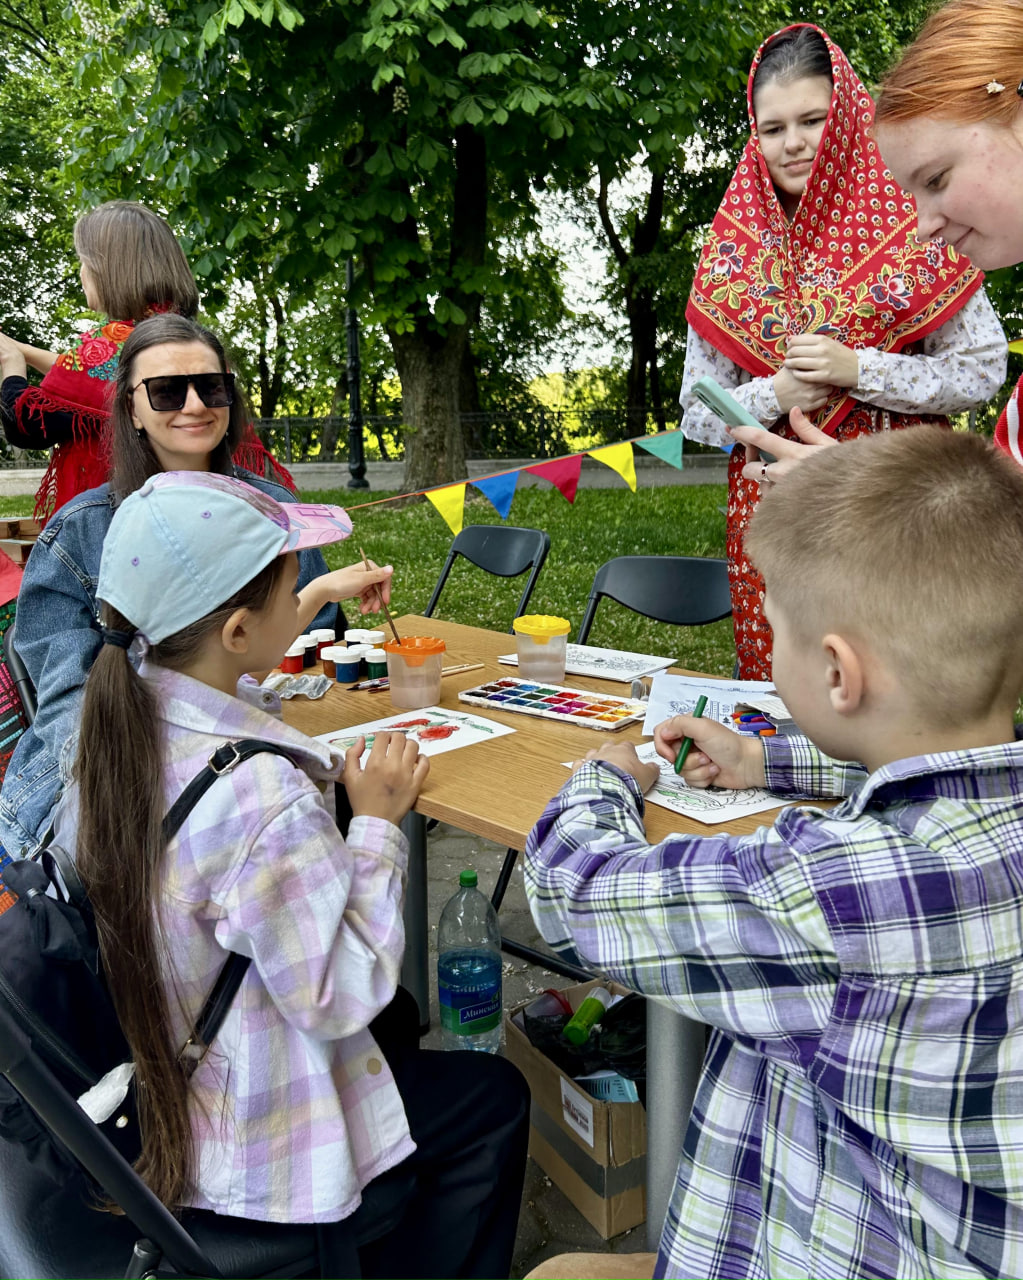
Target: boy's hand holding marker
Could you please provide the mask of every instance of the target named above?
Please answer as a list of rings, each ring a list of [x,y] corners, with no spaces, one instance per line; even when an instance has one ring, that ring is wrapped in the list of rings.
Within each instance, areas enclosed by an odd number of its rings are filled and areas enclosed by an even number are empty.
[[[763,761],[763,747],[759,738],[741,736],[715,720],[689,715],[679,715],[663,722],[655,728],[654,743],[659,755],[675,764],[686,738],[691,739],[692,746],[683,763],[681,775],[688,785],[699,788],[713,785],[728,789],[763,788],[766,783]]]

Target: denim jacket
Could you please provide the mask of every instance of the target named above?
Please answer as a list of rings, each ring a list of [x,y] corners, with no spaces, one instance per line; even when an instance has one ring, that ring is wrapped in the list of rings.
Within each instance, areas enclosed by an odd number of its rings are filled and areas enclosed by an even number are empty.
[[[17,744],[0,792],[0,844],[14,857],[32,852],[48,831],[56,802],[69,778],[77,744],[80,706],[85,680],[101,644],[96,593],[102,547],[115,507],[115,499],[107,484],[75,496],[50,519],[31,552],[19,592],[15,626],[16,646],[36,687],[38,706],[36,719]],[[320,550],[300,551],[299,588],[328,571]],[[297,500],[286,488],[236,468],[234,474],[283,503]],[[336,605],[327,605],[311,626],[334,626]]]

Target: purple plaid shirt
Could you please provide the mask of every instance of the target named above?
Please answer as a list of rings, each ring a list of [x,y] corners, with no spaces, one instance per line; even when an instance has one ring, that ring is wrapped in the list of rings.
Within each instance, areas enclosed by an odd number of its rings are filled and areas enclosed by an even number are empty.
[[[984,1277],[1023,1275],[1023,747],[1010,744],[901,760],[874,772],[835,769],[805,740],[776,738],[768,747],[768,785],[777,792],[842,794],[857,779],[855,792],[833,811],[791,806],[753,836],[673,836],[654,847],[645,842],[642,801],[636,783],[608,764],[585,765],[551,802],[526,844],[526,884],[537,926],[553,946],[574,945],[586,963],[714,1028],[664,1228],[656,1274],[692,1277]]]

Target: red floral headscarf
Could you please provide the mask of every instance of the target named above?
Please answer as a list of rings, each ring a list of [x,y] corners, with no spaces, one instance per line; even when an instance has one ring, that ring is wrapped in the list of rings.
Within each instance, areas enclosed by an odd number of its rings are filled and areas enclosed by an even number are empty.
[[[843,53],[820,28],[811,27],[823,37],[830,55],[834,87],[830,109],[809,179],[792,222],[787,222],[762,154],[753,109],[753,79],[764,52],[781,31],[762,44],[752,64],[747,93],[751,136],[712,224],[696,272],[686,312],[688,325],[735,363],[755,376],[769,376],[780,368],[789,338],[802,333],[822,333],[850,347],[898,351],[939,327],[980,287],[983,277],[969,262],[939,240],[923,244],[916,239],[916,205],[887,172],[871,133],[875,104]],[[842,389],[810,418],[821,428],[831,432],[857,403]]]

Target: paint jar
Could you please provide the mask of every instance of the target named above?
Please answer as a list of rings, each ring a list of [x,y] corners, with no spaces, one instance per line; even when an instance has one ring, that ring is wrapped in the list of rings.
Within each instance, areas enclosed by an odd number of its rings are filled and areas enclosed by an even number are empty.
[[[290,674],[299,674],[303,668],[306,649],[305,645],[296,641],[286,652],[280,663],[281,671]]]
[[[522,678],[556,684],[564,681],[566,664],[567,636],[570,629],[570,621],[559,617],[546,615],[525,615],[514,620],[519,673]]]
[[[351,647],[345,648],[335,648],[334,653],[335,678],[338,683],[353,683],[359,680],[361,673],[361,658],[357,653],[353,653]]]
[[[348,661],[348,651],[346,646],[325,646],[320,652],[320,657],[325,675],[332,679],[336,679],[335,663],[339,660],[343,662]]]
[[[309,634],[316,643],[317,657],[322,659],[322,652],[324,648],[335,645],[335,630],[327,628],[320,628],[318,629],[313,629]]]
[[[373,648],[365,654],[366,673],[369,678],[377,678],[387,676],[387,654],[383,649]]]
[[[386,638],[386,632],[382,630],[371,629],[362,631],[362,642],[368,645],[372,648],[379,648],[384,642]]]
[[[363,644],[364,629],[347,629],[344,634],[344,640],[346,645]]]
[[[316,642],[310,634],[302,634],[296,638],[293,647],[304,646],[303,662],[303,666],[307,668],[315,665],[317,655],[316,648]]]
[[[390,695],[393,706],[399,709],[416,709],[436,704],[440,699],[442,661],[446,645],[442,639],[423,636],[406,636],[400,642],[390,641],[383,645],[386,656]]]
[[[361,675],[365,675],[365,665],[366,655],[370,652],[371,646],[361,643],[349,644],[346,651],[349,658],[358,661],[360,665],[359,669]]]

